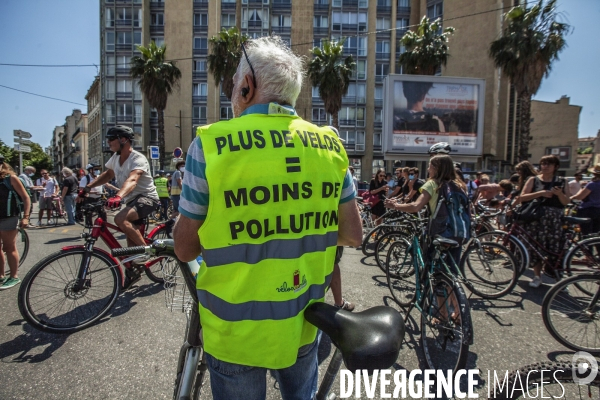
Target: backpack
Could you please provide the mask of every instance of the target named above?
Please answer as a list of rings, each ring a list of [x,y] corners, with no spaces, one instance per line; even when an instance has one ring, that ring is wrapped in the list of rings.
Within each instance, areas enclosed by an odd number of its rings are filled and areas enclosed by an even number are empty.
[[[471,230],[471,221],[469,200],[465,192],[454,182],[442,183],[438,191],[439,195],[437,204],[435,210],[430,211],[432,212],[429,229],[429,234],[432,239],[437,235],[456,240],[462,243],[470,238]]]
[[[14,212],[13,205],[16,206],[16,215],[20,217],[24,207],[23,202],[21,198],[18,193],[14,190],[10,181],[10,175],[8,175],[2,180],[2,184],[8,188],[8,198],[6,204],[6,216],[13,216]]]

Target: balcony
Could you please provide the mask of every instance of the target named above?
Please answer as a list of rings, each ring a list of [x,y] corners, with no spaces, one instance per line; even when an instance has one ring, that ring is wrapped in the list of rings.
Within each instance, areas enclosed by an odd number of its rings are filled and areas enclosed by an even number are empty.
[[[207,123],[207,119],[205,118],[193,118],[192,121],[193,125],[197,125],[199,126],[206,125]]]
[[[132,19],[117,19],[116,22],[116,26],[119,27],[131,27],[132,23]]]
[[[329,4],[320,4],[323,2],[315,2],[314,5],[314,11],[328,11],[329,9]]]
[[[382,76],[384,75],[376,75],[375,77],[375,81],[378,82],[383,82],[384,78],[388,75]]]
[[[234,2],[221,2],[221,9],[224,10],[235,10],[236,6],[236,3]]]
[[[390,58],[390,52],[377,52],[376,55],[376,59],[379,60],[389,60]]]
[[[159,34],[164,32],[164,25],[151,25],[150,28],[150,33],[153,34]]]
[[[291,27],[281,26],[272,26],[271,31],[272,29],[272,32],[283,34],[289,34],[291,31]]]
[[[193,71],[193,79],[206,79],[207,77],[207,72],[205,71]]]
[[[117,99],[129,99],[133,98],[133,92],[117,92]]]
[[[410,16],[411,8],[409,7],[399,7],[401,6],[397,7],[397,15],[404,14]]]
[[[205,95],[193,95],[192,98],[193,103],[200,102],[206,102],[207,100],[207,96]]]
[[[382,122],[374,122],[374,128],[382,128]]]
[[[150,1],[150,9],[153,11],[157,11],[164,10],[164,2],[158,2]]]
[[[193,54],[196,55],[207,55],[208,53],[208,49],[204,48],[200,48],[196,49],[193,49]]]
[[[133,120],[133,116],[131,115],[119,115],[116,117],[116,121],[119,122],[127,122],[131,123]]]
[[[125,67],[127,68],[116,68],[116,71],[117,75],[129,75],[130,69],[130,67]]]
[[[375,99],[374,102],[375,107],[382,107],[383,103],[383,99]]]
[[[198,26],[194,26],[193,31],[194,29],[194,33],[207,33],[208,31],[208,26],[206,25],[196,25]]]
[[[390,15],[392,10],[391,6],[381,5],[377,5],[377,13],[385,14]]]
[[[133,47],[133,45],[131,44],[116,44],[116,49],[122,51],[132,51]]]

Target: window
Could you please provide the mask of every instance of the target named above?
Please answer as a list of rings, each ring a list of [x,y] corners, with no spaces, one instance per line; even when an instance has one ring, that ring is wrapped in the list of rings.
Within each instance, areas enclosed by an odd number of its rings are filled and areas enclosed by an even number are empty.
[[[322,38],[321,39],[315,38],[317,39],[313,39],[313,47],[318,47],[322,49],[323,47],[323,42],[327,40],[328,39]]]
[[[291,16],[287,15],[273,15],[271,18],[271,23],[273,27],[291,27]]]
[[[117,115],[118,117],[122,117],[122,120],[130,120],[132,119],[133,109],[132,104],[128,103],[122,103],[117,105]]]
[[[115,19],[114,10],[110,8],[107,8],[105,11],[105,26],[108,27],[114,27],[115,25]]]
[[[349,37],[346,41],[344,46],[352,53],[356,52],[360,56],[365,56],[367,47],[367,37],[357,37]]]
[[[367,61],[365,60],[356,60],[356,79],[367,79]]]
[[[328,28],[328,16],[315,16],[314,19],[314,28]]]
[[[126,44],[131,45],[132,43],[132,32],[118,32],[117,35],[117,44]]]
[[[206,72],[207,70],[207,64],[206,60],[194,60],[193,68],[194,72]]]
[[[133,26],[136,27],[142,27],[142,17],[143,13],[141,8],[134,11],[133,18]]]
[[[390,29],[391,27],[391,23],[389,18],[383,17],[381,18],[377,18],[376,27],[377,30]]]
[[[115,108],[115,104],[106,104],[105,107],[105,111],[106,123],[114,123],[115,121],[115,113],[116,115]]]
[[[150,39],[152,40],[150,41],[154,41],[157,46],[160,47],[164,45],[164,37],[155,37]]]
[[[376,109],[374,115],[374,122],[377,123],[382,123],[383,121],[383,110],[379,109]]]
[[[193,119],[206,119],[206,106],[194,106],[193,109]]]
[[[323,124],[327,123],[327,114],[324,108],[313,108],[312,111],[312,122],[318,124]]]
[[[194,15],[194,26],[207,26],[208,24],[208,18],[207,14],[201,13],[203,14],[197,13],[195,14]]]
[[[140,100],[142,99],[142,95],[141,90],[138,83],[137,82],[133,85],[134,95],[134,100]]]
[[[107,100],[114,100],[115,98],[115,80],[109,79],[107,79],[105,85],[106,87],[105,91]]]
[[[140,104],[136,104],[135,107],[134,123],[142,123],[142,105]]]
[[[262,28],[269,28],[268,14],[267,10],[253,9],[250,10],[246,9],[242,9],[242,28],[253,27]]]
[[[375,73],[376,77],[379,76],[383,77],[389,74],[389,65],[387,64],[376,64],[375,67]]]
[[[366,101],[366,85],[363,83],[350,83],[348,88],[348,92],[346,95],[347,98],[354,98],[356,99],[348,100],[363,103]]]
[[[391,0],[377,0],[377,6],[384,7],[391,7]]]
[[[158,117],[158,113],[156,109],[154,108],[152,108],[150,112],[150,118],[153,119],[157,119]]]
[[[155,142],[159,141],[158,140],[158,129],[156,128],[152,128],[150,131],[150,141]]]
[[[342,5],[342,0],[333,0],[332,2],[332,6],[335,7],[341,7]]]
[[[198,84],[193,84],[193,96],[207,96],[207,83],[200,83]]]
[[[380,147],[382,146],[381,137],[381,133],[374,133],[373,136],[373,143],[374,147]]]
[[[163,26],[164,24],[164,13],[152,13],[151,16],[151,25],[156,26]]]
[[[122,25],[131,25],[132,19],[132,10],[129,8],[117,8],[117,24]]]
[[[319,92],[319,88],[317,87],[312,87],[312,97],[315,98],[320,98]]]
[[[115,49],[115,33],[113,32],[106,32],[106,51],[114,51]]]
[[[398,7],[401,7],[406,8],[410,7],[410,0],[398,0]]]
[[[342,107],[339,113],[339,117],[340,125],[361,126],[365,126],[365,108],[361,107]]]
[[[374,96],[375,100],[382,100],[383,98],[383,87],[381,86],[375,86],[375,92]]]
[[[443,3],[437,3],[439,4],[434,4],[427,7],[427,15],[430,20],[434,20],[438,18],[441,18],[443,14]]]
[[[228,120],[233,118],[233,112],[231,107],[221,107],[220,110],[220,119],[223,120]]]
[[[361,8],[368,8],[368,0],[358,0],[358,7]]]
[[[115,74],[116,59],[115,56],[107,56],[106,71],[107,75],[112,76],[116,75]]]
[[[221,23],[222,27],[230,27],[235,26],[236,23],[235,18],[235,14],[222,14],[221,17]]]
[[[195,37],[194,40],[194,49],[207,49],[208,47],[208,39],[206,38]]]
[[[376,44],[376,53],[390,53],[390,42],[386,40],[384,41],[377,41]]]
[[[327,5],[329,4],[329,0],[314,0],[314,4],[317,5]]]
[[[118,80],[117,83],[117,93],[131,93],[132,91],[132,81],[130,80]]]
[[[127,69],[127,71],[130,67],[130,60],[128,56],[119,56],[116,58],[117,64],[117,69]]]
[[[141,45],[142,43],[142,33],[140,32],[134,32],[134,45]]]

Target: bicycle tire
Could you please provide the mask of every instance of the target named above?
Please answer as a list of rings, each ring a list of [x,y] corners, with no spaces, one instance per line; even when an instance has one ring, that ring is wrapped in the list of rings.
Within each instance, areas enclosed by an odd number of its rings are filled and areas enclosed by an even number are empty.
[[[376,227],[369,232],[363,239],[362,245],[361,249],[364,255],[368,257],[375,255],[377,243],[380,238],[387,233],[392,232],[395,227],[388,225],[383,225],[383,224]]]
[[[559,282],[547,292],[542,303],[542,317],[546,328],[553,338],[566,347],[575,351],[585,351],[593,354],[600,355],[600,313],[600,274],[584,274],[570,277]],[[580,290],[581,286],[588,290]],[[590,332],[590,337],[584,334]],[[595,300],[595,304],[589,304]]]
[[[396,241],[401,238],[406,238],[407,234],[401,231],[393,231],[389,232],[380,237],[376,244],[375,259],[378,266],[382,271],[382,272],[387,273],[386,261],[388,252],[390,245]]]
[[[579,365],[575,365],[565,362],[542,362],[523,367],[510,373],[507,380],[502,379],[490,389],[490,400],[513,400],[538,397],[537,395],[529,396],[530,390],[537,394],[542,381],[544,381],[544,391],[547,398],[579,399],[600,398],[600,374],[597,374],[595,378],[587,385],[587,389],[583,389],[579,384],[574,381],[573,377],[579,368],[586,368]],[[586,373],[593,373],[591,365],[588,365]],[[592,397],[592,393],[597,393],[598,397]]]
[[[175,258],[169,257],[161,257],[160,261],[152,264],[151,266],[144,269],[147,276],[150,280],[156,283],[163,284],[164,282],[164,271],[167,263],[176,262]],[[153,240],[162,239],[168,239],[172,238],[170,232],[166,227],[162,227],[157,230],[149,239]]]
[[[416,289],[415,271],[413,263],[412,254],[410,251],[410,242],[405,239],[401,239],[391,244],[386,257],[386,275],[387,283],[393,298],[397,304],[403,307],[407,307],[413,303],[415,297]]]
[[[429,277],[427,286],[424,293],[421,310],[421,346],[428,368],[445,371],[450,369],[455,373],[459,370],[465,368],[469,347],[472,342],[472,328],[469,303],[461,285],[443,274],[436,274]],[[459,318],[447,318],[456,312]],[[454,306],[451,299],[453,294],[456,301]]]
[[[499,243],[508,248],[515,257],[518,264],[518,275],[521,276],[526,270],[530,263],[530,255],[526,247],[521,240],[505,231],[497,230],[488,232],[477,235],[477,238],[483,241],[494,242]]]
[[[58,251],[46,257],[33,266],[22,281],[18,294],[18,304],[20,312],[24,319],[37,329],[47,332],[56,333],[71,333],[91,326],[109,312],[118,297],[122,283],[119,267],[113,263],[110,257],[96,249],[90,254],[88,272],[86,276],[88,286],[78,292],[73,292],[73,287],[82,259],[85,255],[85,247]],[[50,291],[54,284],[54,292]]]
[[[516,259],[507,248],[498,243],[490,242],[482,242],[472,241],[462,255],[460,262],[460,268],[461,272],[465,278],[465,284],[472,293],[482,298],[489,299],[497,299],[502,297],[511,292],[518,282],[518,269]]]
[[[173,396],[174,400],[179,400],[188,399],[199,400],[204,378],[206,371],[206,365],[202,364],[205,354],[201,346],[196,347],[190,346],[185,351],[185,356],[180,369],[178,365],[178,372],[175,383]],[[185,335],[186,341],[188,335],[191,319],[188,315],[186,326]],[[187,383],[187,388],[182,387],[183,383]]]
[[[566,274],[571,275],[573,271],[577,271],[583,268],[596,269],[596,270],[600,269],[600,237],[594,237],[592,238],[584,239],[570,248],[564,258],[562,267]]]

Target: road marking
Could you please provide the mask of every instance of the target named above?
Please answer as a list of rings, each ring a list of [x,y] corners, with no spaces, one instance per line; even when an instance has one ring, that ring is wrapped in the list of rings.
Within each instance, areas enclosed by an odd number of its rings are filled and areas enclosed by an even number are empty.
[[[63,228],[62,233],[66,233],[70,230],[68,229],[64,229]]]
[[[48,231],[49,233],[53,233],[56,229],[57,228],[53,228]]]

